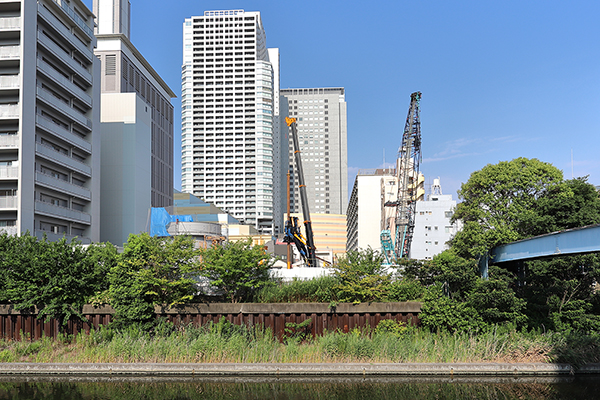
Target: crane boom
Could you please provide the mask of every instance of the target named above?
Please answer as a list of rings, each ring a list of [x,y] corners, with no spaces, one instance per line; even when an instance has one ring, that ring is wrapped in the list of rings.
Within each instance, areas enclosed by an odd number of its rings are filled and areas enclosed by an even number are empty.
[[[297,222],[297,218],[293,219],[289,214],[286,224],[286,241],[292,241],[297,244],[298,249],[309,267],[316,267],[316,258],[313,232],[308,203],[305,181],[302,164],[300,147],[297,132],[296,118],[292,118],[286,117],[285,119],[287,124],[291,129],[292,138],[294,150],[294,154],[297,170],[300,196],[306,236],[305,240],[300,234]]]
[[[402,144],[399,150],[397,173],[399,178],[398,189],[398,201],[396,219],[396,244],[395,248],[398,258],[403,258],[408,257],[412,241],[414,231],[418,182],[419,166],[421,159],[420,106],[421,92],[415,92],[411,94],[411,101],[402,139]]]
[[[420,104],[421,92],[413,92],[411,96],[411,100],[397,160],[396,172],[398,181],[398,192],[396,201],[385,202],[385,207],[395,207],[395,218],[387,220],[385,228],[381,234],[382,249],[389,264],[393,255],[398,259],[408,257],[409,255],[414,231],[416,207],[419,184],[419,167],[421,159]],[[393,237],[395,241],[391,244],[392,230],[394,231]]]

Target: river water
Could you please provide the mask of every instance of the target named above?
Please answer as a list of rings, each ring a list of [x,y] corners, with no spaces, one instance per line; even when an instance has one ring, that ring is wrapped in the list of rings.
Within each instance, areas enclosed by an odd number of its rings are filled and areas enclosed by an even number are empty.
[[[332,400],[445,399],[504,399],[560,399],[577,400],[600,399],[600,376],[508,378],[424,378],[420,377],[382,378],[268,378],[241,377],[237,378],[174,378],[170,379],[150,377],[122,378],[90,377],[80,378],[22,377],[0,377],[0,399],[23,400],[51,399],[56,400],[104,399],[117,400],[176,400],[201,399],[205,400],[246,399],[309,400],[315,399]]]

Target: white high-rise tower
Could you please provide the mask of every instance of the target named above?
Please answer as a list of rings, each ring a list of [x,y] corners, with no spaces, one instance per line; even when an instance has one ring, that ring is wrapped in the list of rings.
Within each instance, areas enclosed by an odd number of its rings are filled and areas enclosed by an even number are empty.
[[[219,11],[206,11],[203,16],[187,18],[183,27],[184,45],[182,75],[182,190],[195,195],[225,210],[244,223],[253,225],[264,233],[272,233],[282,228],[273,215],[281,215],[285,198],[279,194],[283,180],[281,165],[287,165],[287,152],[277,151],[282,148],[279,125],[279,49],[266,49],[266,38],[259,12],[246,12],[242,10]]]

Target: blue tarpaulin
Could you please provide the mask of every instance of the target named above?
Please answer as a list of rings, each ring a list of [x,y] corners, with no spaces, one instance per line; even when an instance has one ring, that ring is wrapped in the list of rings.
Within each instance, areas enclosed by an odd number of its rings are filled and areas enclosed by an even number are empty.
[[[150,236],[169,236],[171,235],[167,232],[167,228],[170,223],[178,221],[181,222],[192,222],[193,220],[192,215],[171,215],[167,212],[165,208],[151,208]]]

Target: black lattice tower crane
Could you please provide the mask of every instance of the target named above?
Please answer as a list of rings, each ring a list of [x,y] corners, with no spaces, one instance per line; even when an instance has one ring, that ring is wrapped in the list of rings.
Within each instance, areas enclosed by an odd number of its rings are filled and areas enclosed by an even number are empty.
[[[421,92],[415,92],[411,94],[411,100],[408,114],[403,134],[401,147],[399,149],[397,165],[398,187],[398,195],[396,205],[395,236],[395,254],[397,258],[403,258],[408,257],[414,232],[417,192],[419,185],[418,179],[421,153],[420,108]]]

